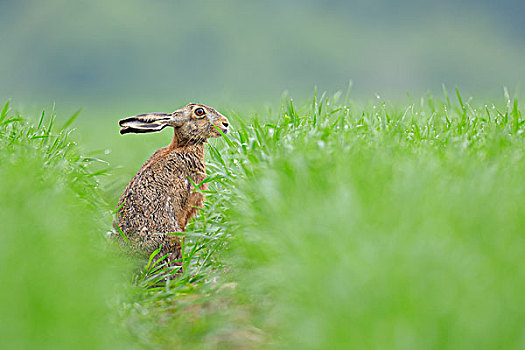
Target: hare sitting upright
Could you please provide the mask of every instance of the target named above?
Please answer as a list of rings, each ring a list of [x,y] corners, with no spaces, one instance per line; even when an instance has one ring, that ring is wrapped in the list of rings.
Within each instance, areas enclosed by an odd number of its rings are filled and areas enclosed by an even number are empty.
[[[147,133],[160,131],[168,126],[174,127],[174,137],[169,145],[156,151],[145,163],[126,187],[118,203],[115,223],[127,237],[136,250],[149,255],[161,246],[160,257],[168,254],[167,261],[172,262],[181,258],[181,238],[172,233],[183,232],[189,220],[203,204],[204,194],[194,191],[192,181],[199,185],[206,177],[204,158],[205,144],[208,138],[220,136],[227,133],[229,124],[228,119],[211,107],[198,104],[189,104],[183,108],[170,113],[152,113],[139,115],[119,120],[120,134],[133,133]],[[206,190],[206,184],[201,184],[200,189]],[[169,265],[181,265],[176,262]]]

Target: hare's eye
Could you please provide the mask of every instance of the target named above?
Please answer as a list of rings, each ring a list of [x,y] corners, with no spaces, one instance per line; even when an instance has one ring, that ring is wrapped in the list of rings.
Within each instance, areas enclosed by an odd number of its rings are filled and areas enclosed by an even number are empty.
[[[203,108],[196,108],[194,112],[196,116],[200,117],[204,116],[205,112]]]

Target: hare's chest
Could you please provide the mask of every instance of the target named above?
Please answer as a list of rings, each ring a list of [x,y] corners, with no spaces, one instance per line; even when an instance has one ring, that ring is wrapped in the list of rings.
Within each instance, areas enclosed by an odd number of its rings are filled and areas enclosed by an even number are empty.
[[[192,154],[172,154],[167,163],[166,170],[173,189],[188,194],[192,193],[195,188],[195,185],[199,185],[206,177],[206,169],[203,161],[194,155]]]

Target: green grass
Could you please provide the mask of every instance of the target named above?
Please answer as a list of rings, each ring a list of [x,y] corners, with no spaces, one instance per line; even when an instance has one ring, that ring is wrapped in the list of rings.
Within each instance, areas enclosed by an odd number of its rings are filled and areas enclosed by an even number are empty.
[[[524,123],[515,100],[500,110],[490,107],[475,108],[462,102],[458,93],[459,106],[431,99],[397,110],[380,101],[362,111],[351,104],[321,101],[296,113],[290,104],[278,125],[263,127],[257,133],[265,136],[257,141],[272,156],[262,161],[253,174],[239,184],[240,199],[233,208],[235,246],[232,255],[248,293],[255,295],[268,305],[271,324],[278,325],[279,343],[285,348],[297,349],[360,348],[520,348],[524,346],[525,301],[524,267],[519,263],[525,252],[525,186]],[[278,142],[269,137],[271,129],[282,129]]]
[[[106,349],[128,348],[126,339],[118,330],[118,323],[111,305],[119,302],[119,295],[124,296],[129,282],[129,268],[123,268],[123,259],[113,251],[104,238],[103,203],[99,193],[96,168],[91,165],[97,158],[82,155],[77,146],[69,137],[69,130],[55,126],[55,113],[43,114],[39,120],[29,121],[9,110],[9,104],[5,104],[0,115],[0,187],[1,199],[0,222],[0,337],[3,349]]]
[[[234,132],[208,144],[209,195],[201,214],[188,226],[184,256],[185,272],[181,279],[152,290],[151,273],[137,273],[130,293],[115,293],[120,298],[109,306],[99,301],[108,299],[107,291],[122,286],[122,282],[110,282],[91,295],[91,308],[115,314],[115,326],[106,328],[105,336],[142,348],[219,349],[244,348],[334,349],[363,348],[394,349],[448,348],[452,349],[507,348],[516,349],[525,347],[525,269],[521,261],[525,255],[525,153],[525,121],[517,100],[507,96],[499,106],[468,101],[457,92],[452,97],[445,90],[443,100],[430,96],[398,105],[380,99],[363,106],[340,94],[318,97],[300,107],[284,98],[280,108],[253,119],[229,113]],[[21,202],[45,192],[47,181],[60,182],[69,199],[46,203],[47,212],[61,213],[60,218],[74,217],[93,232],[110,228],[109,212],[134,170],[127,164],[117,179],[110,175],[104,178],[102,192],[76,156],[55,158],[54,166],[64,166],[70,172],[40,165],[41,177],[9,165],[12,180],[30,186],[28,191],[10,194]],[[113,142],[129,143],[127,150],[138,168],[145,159],[140,158],[161,146],[146,137],[119,139],[116,133]],[[53,252],[53,231],[41,230],[47,218],[35,215],[33,226],[20,228],[21,232],[33,232],[46,241],[45,249],[31,250],[46,257]],[[102,284],[93,275],[121,276],[105,266],[112,264],[103,258],[80,260],[83,267],[93,266],[85,280],[96,287]],[[59,280],[66,274],[81,284],[83,275],[54,268],[44,273],[47,279]],[[15,247],[23,257],[26,242],[19,233],[1,247]],[[13,148],[1,154],[20,154],[21,159],[30,158],[29,154],[50,154],[46,145],[21,154]],[[12,204],[2,214],[15,219],[30,209]],[[46,297],[70,305],[73,295]],[[83,248],[95,246],[101,242],[83,241],[75,228]],[[21,332],[32,335],[29,325],[19,321]],[[29,289],[42,288],[34,279],[27,278]],[[40,322],[52,324],[50,314],[44,314]],[[15,269],[8,269],[8,280],[15,281]],[[68,201],[83,205],[73,212]],[[86,256],[95,252],[86,248],[80,252]],[[15,144],[32,144],[25,137]],[[29,297],[21,295],[18,300],[21,304]],[[75,185],[74,178],[86,179]],[[68,291],[67,284],[57,287]]]

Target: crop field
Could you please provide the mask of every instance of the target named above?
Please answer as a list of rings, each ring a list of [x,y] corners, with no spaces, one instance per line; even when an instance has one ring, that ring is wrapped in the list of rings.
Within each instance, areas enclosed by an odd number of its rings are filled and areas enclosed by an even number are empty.
[[[163,267],[127,255],[119,244],[107,238],[115,207],[123,188],[151,153],[170,142],[170,130],[154,135],[119,135],[116,122],[120,116],[100,119],[100,123],[44,112],[41,116],[21,115],[7,102],[0,113],[0,283],[0,340],[5,349],[133,349],[525,349],[525,118],[522,104],[507,93],[493,104],[444,90],[442,96],[409,97],[402,103],[379,99],[362,104],[349,94],[315,94],[309,102],[297,103],[285,96],[279,107],[255,114],[236,113],[235,108],[221,110],[229,119],[233,130],[223,138],[211,140],[207,146],[208,191],[205,206],[184,231],[184,273],[181,277],[159,285],[164,276]]]

